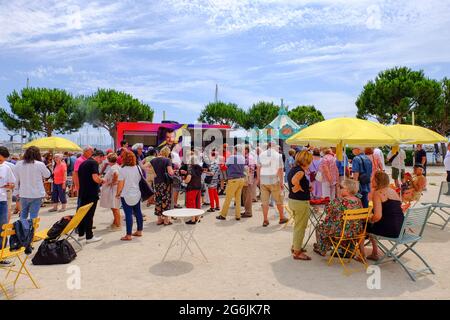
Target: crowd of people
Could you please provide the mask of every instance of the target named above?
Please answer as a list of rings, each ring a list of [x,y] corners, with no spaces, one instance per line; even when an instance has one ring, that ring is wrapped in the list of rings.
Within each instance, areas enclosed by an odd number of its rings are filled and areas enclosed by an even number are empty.
[[[414,170],[412,175],[405,172],[405,152],[394,145],[386,158],[392,169],[392,185],[385,169],[385,159],[380,149],[357,146],[352,147],[353,158],[349,159],[345,154],[338,156],[335,148],[300,147],[292,146],[284,156],[280,146],[273,142],[262,144],[254,148],[250,145],[241,144],[233,146],[225,144],[211,148],[193,148],[184,152],[175,140],[175,133],[169,130],[163,145],[145,150],[143,144],[139,143],[129,147],[127,141],[121,141],[119,150],[96,150],[88,145],[79,156],[71,153],[42,155],[38,147],[29,147],[20,159],[10,159],[8,148],[0,147],[0,225],[7,224],[11,217],[13,202],[16,201],[16,211],[20,211],[20,219],[37,218],[46,196],[46,181],[51,181],[51,212],[64,212],[67,207],[67,192],[71,196],[77,196],[77,208],[93,202],[85,217],[78,226],[78,239],[90,243],[103,240],[94,234],[94,217],[97,205],[111,210],[113,219],[109,231],[122,231],[121,208],[125,217],[125,233],[120,239],[126,242],[143,235],[145,217],[142,212],[140,182],[144,178],[155,194],[143,204],[153,207],[157,225],[166,226],[172,224],[171,219],[163,213],[171,209],[184,207],[199,209],[207,205],[205,212],[217,213],[216,220],[226,220],[230,209],[234,205],[234,216],[236,220],[253,217],[253,203],[260,201],[262,209],[262,227],[268,227],[270,207],[275,207],[279,225],[289,221],[285,208],[285,190],[288,196],[287,205],[294,221],[293,239],[291,249],[294,260],[311,260],[302,246],[313,200],[322,200],[326,214],[316,230],[316,242],[313,248],[317,254],[324,256],[331,247],[328,236],[341,234],[343,212],[348,209],[367,208],[371,202],[374,213],[368,228],[371,233],[388,236],[397,236],[403,221],[404,202],[417,201],[426,186],[426,156],[421,145],[417,146]],[[349,236],[360,231],[362,226],[356,222],[345,231]],[[448,182],[450,180],[450,146],[445,161]],[[377,246],[372,242],[373,252],[366,258],[378,260]],[[186,224],[195,224],[201,221],[201,217],[192,217]],[[180,203],[181,193],[184,193],[184,204]],[[221,204],[220,194],[225,196]],[[137,226],[133,232],[134,220]]]

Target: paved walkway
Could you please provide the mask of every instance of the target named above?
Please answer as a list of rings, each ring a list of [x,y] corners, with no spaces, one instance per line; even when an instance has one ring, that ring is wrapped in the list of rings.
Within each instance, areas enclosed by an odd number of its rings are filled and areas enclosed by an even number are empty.
[[[273,208],[270,213],[272,225],[262,229],[262,215],[259,203],[254,203],[254,217],[236,222],[230,214],[228,221],[217,221],[214,214],[206,214],[203,220],[197,227],[196,236],[209,260],[205,263],[189,255],[180,262],[171,261],[160,263],[174,233],[173,226],[165,227],[156,225],[153,207],[143,209],[148,218],[144,225],[144,236],[129,242],[120,241],[123,232],[107,232],[106,227],[112,222],[112,215],[108,210],[98,209],[95,217],[96,233],[105,239],[101,242],[85,245],[74,262],[68,265],[42,266],[29,266],[40,285],[41,289],[31,289],[31,284],[25,279],[19,282],[16,299],[210,299],[280,299],[391,298],[412,299],[429,298],[450,299],[450,251],[449,247],[450,235],[449,227],[444,231],[432,226],[426,228],[424,241],[417,246],[417,250],[424,256],[437,274],[421,277],[416,283],[411,280],[398,264],[390,263],[381,267],[381,290],[370,290],[367,286],[368,273],[361,271],[345,277],[339,265],[327,266],[326,259],[318,256],[312,252],[312,240],[306,248],[314,260],[305,262],[293,260],[290,255],[292,227],[284,227],[278,225]],[[424,200],[435,200],[438,192],[438,183],[445,178],[440,167],[439,176],[436,169],[430,169],[429,186],[424,196]],[[49,226],[60,218],[62,214],[47,213],[49,208],[42,208],[41,215],[43,227]],[[71,289],[67,285],[74,271],[79,270],[81,277],[81,289]],[[71,199],[70,210],[64,214],[73,214],[75,202]],[[417,258],[409,261],[412,267],[419,266]],[[173,260],[178,257],[172,252],[168,260]],[[354,267],[361,265],[351,262]]]

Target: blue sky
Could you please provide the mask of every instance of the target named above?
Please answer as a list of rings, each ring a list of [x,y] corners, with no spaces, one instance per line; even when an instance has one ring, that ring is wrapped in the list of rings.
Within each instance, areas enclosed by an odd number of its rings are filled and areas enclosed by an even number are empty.
[[[340,116],[354,116],[356,112],[355,101],[364,84],[382,70],[399,64],[424,70],[427,76],[439,79],[450,74],[450,1],[425,0],[373,0],[319,0],[315,1],[301,0],[237,0],[71,1],[43,1],[0,0],[0,106],[7,107],[6,97],[13,89],[21,90],[29,76],[31,86],[56,87],[66,89],[75,94],[90,94],[100,87],[113,88],[126,91],[155,108],[155,122],[162,120],[162,111],[166,110],[167,118],[181,122],[195,122],[202,107],[214,99],[215,84],[219,84],[219,100],[233,102],[246,109],[259,100],[279,102],[282,97],[290,107],[302,104],[314,104],[328,118]]]

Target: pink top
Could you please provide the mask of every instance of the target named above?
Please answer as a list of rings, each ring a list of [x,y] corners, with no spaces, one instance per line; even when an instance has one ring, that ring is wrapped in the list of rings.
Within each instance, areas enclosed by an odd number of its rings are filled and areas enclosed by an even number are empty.
[[[326,182],[328,182],[333,185],[337,183],[338,181],[339,174],[338,169],[336,163],[336,159],[333,155],[329,154],[328,154],[323,157],[319,168],[322,172]],[[328,171],[331,177],[331,181],[329,181],[327,174],[323,174],[327,171]]]
[[[60,164],[56,165],[53,172],[53,180],[54,184],[64,184],[66,181],[67,166],[65,162],[61,160]]]
[[[80,157],[79,156],[75,162],[74,167],[74,171],[77,172],[78,172],[79,167],[83,162],[87,160],[87,158],[85,158],[82,154]]]

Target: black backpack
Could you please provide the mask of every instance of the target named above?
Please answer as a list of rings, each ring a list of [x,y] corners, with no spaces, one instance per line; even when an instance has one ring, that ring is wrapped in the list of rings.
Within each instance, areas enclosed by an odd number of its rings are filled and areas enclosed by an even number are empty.
[[[68,224],[71,220],[73,216],[65,216],[55,223],[53,225],[49,230],[47,233],[47,239],[52,240],[53,240],[59,237],[64,229]]]
[[[57,241],[46,239],[40,245],[37,252],[33,258],[31,262],[35,265],[44,265],[61,264],[65,264],[69,263],[75,259],[77,255],[74,249],[67,239],[59,240]]]

